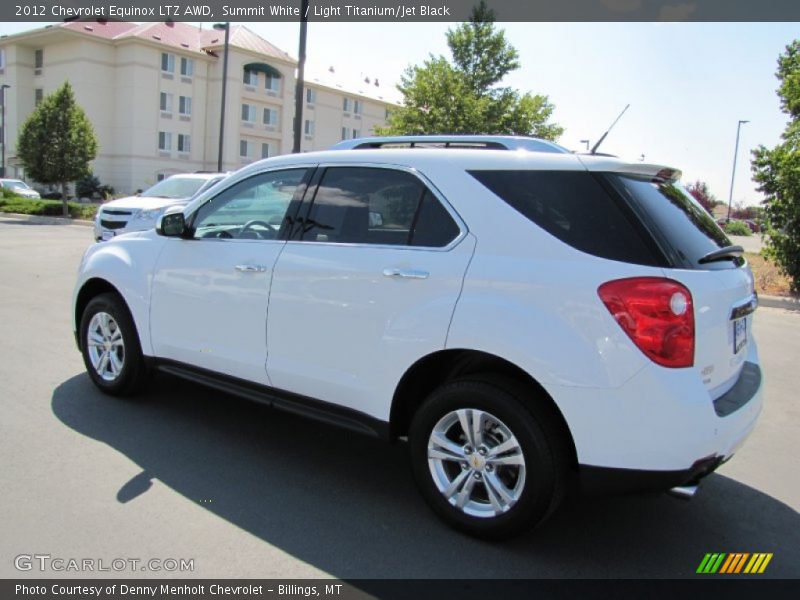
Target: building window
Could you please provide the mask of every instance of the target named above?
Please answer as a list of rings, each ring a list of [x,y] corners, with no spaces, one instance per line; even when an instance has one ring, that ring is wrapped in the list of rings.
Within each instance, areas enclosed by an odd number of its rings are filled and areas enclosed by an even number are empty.
[[[172,112],[173,108],[173,95],[169,93],[161,92],[160,95],[160,110],[163,112]]]
[[[268,126],[277,126],[278,122],[278,111],[275,109],[265,108],[263,112],[263,123]]]
[[[5,67],[5,50],[4,48],[0,48],[0,70],[4,69]]]
[[[390,110],[389,108],[385,108],[385,119],[387,122],[390,118]]]
[[[261,143],[261,158],[264,159],[268,158],[274,155],[272,148],[270,143]]]
[[[242,104],[241,119],[246,122],[256,122],[256,107],[252,105],[246,104]]]
[[[275,92],[280,92],[280,78],[270,74],[265,74],[265,89]]]
[[[171,54],[167,53],[161,53],[161,68],[162,72],[169,73],[173,73],[175,66],[175,56]]]
[[[177,148],[178,152],[185,153],[189,153],[191,150],[191,142],[190,135],[186,134],[178,134],[177,139]]]
[[[362,102],[358,100],[354,100],[353,105],[353,113],[356,114],[361,114],[363,109],[363,104]]]
[[[348,129],[349,128],[343,127],[341,129],[341,139],[344,140],[348,139]]]
[[[43,68],[43,63],[44,49],[36,49],[34,56],[35,57],[34,64],[35,69],[39,69],[39,70]]]
[[[316,102],[316,90],[308,88],[306,90],[306,102],[309,104],[315,104]]]
[[[343,101],[343,112],[351,112],[352,106],[352,102],[350,98],[344,98]]]
[[[191,97],[181,96],[179,98],[179,113],[184,116],[190,116],[192,113],[192,101]]]
[[[43,92],[43,88],[36,88],[35,91],[35,106],[39,106],[42,101],[44,96]]]
[[[352,138],[359,138],[360,136],[360,130],[355,128],[353,129],[352,130]]]
[[[258,74],[256,71],[248,70],[244,70],[244,84],[252,86],[258,86]]]
[[[163,132],[159,132],[158,146],[160,151],[171,151],[172,147],[172,134],[168,132]]]
[[[180,74],[185,77],[192,77],[194,73],[194,60],[189,58],[181,57],[180,64]]]
[[[305,120],[304,127],[304,131],[305,135],[313,136],[314,135],[315,127],[315,122],[312,120]]]
[[[167,178],[167,175],[163,173],[158,173],[157,176],[157,182],[163,181],[163,180]]]
[[[252,144],[246,140],[240,140],[240,158],[247,158],[252,155],[251,148]]]

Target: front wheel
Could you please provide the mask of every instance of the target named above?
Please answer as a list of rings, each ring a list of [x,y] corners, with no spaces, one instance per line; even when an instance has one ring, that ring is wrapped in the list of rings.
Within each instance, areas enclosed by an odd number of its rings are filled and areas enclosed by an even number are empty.
[[[567,454],[562,434],[551,412],[537,403],[537,399],[526,387],[502,378],[483,377],[462,379],[444,384],[432,394],[415,415],[409,436],[414,475],[422,494],[436,513],[452,526],[469,534],[486,538],[503,538],[521,533],[540,523],[553,512],[563,498],[567,473]]]
[[[94,384],[104,392],[113,395],[126,395],[137,391],[144,382],[146,374],[140,345],[136,329],[127,307],[117,294],[107,293],[93,298],[86,307],[83,313],[80,325],[80,345],[86,369]]]

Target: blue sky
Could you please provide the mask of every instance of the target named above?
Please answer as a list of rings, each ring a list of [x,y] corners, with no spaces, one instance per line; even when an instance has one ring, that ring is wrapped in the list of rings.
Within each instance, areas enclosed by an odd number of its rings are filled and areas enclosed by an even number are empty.
[[[728,200],[737,120],[750,120],[742,128],[733,201],[756,205],[761,199],[750,179],[749,151],[760,144],[771,146],[777,144],[786,122],[775,94],[777,82],[774,76],[777,57],[792,40],[800,37],[800,23],[499,23],[520,54],[521,67],[503,82],[524,91],[547,94],[555,105],[554,119],[567,129],[559,142],[572,149],[582,148],[581,139],[597,140],[628,102],[631,106],[604,143],[601,150],[637,161],[643,153],[646,160],[682,169],[685,181],[703,179],[720,200]],[[449,55],[443,33],[454,23],[310,23],[308,37],[308,71],[324,72],[332,64],[340,74],[378,76],[384,89],[397,82],[405,66],[423,61],[429,53]],[[246,23],[248,27],[296,57],[298,25],[283,23]],[[1,33],[23,31],[43,24],[2,23]]]

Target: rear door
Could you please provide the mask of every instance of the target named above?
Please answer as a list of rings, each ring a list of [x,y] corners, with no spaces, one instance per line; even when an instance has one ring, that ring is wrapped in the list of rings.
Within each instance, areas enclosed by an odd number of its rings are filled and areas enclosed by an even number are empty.
[[[268,323],[268,372],[274,387],[348,407],[387,420],[394,388],[406,369],[422,356],[444,348],[450,320],[475,243],[453,211],[416,173],[404,169],[366,166],[329,166],[323,171],[318,186],[307,194],[297,229],[278,259],[273,276]]]
[[[609,174],[603,176],[621,195],[642,220],[664,252],[672,266],[664,269],[665,275],[687,286],[693,297],[696,333],[695,366],[713,397],[721,395],[735,383],[747,355],[751,339],[752,312],[756,305],[752,273],[743,260],[732,255],[714,261],[702,260],[710,254],[732,244],[708,213],[676,182],[623,174]]]

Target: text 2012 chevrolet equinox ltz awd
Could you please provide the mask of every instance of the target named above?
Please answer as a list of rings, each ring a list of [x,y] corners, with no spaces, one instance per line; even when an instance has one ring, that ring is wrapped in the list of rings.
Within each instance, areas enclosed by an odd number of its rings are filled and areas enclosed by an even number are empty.
[[[390,440],[408,439],[414,475],[425,501],[449,524],[476,536],[501,537],[524,531],[553,513],[569,489],[692,491],[699,480],[732,456],[753,429],[762,406],[762,377],[750,323],[757,304],[752,275],[741,255],[707,213],[681,188],[678,170],[601,156],[572,154],[549,142],[515,137],[353,139],[330,151],[276,157],[247,166],[179,211],[162,215],[156,230],[128,234],[89,248],[82,261],[74,294],[73,326],[91,380],[105,393],[121,396],[139,390],[155,369]]]

